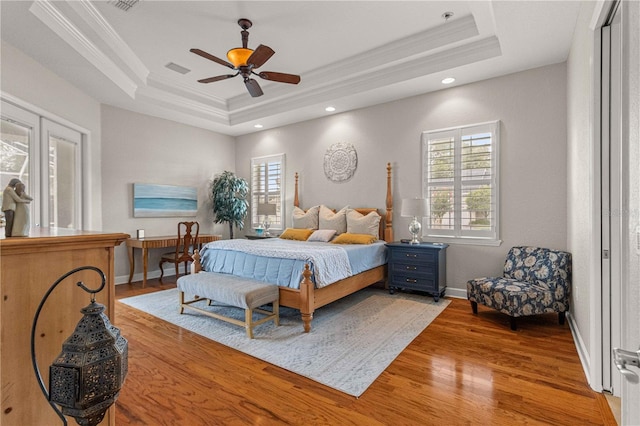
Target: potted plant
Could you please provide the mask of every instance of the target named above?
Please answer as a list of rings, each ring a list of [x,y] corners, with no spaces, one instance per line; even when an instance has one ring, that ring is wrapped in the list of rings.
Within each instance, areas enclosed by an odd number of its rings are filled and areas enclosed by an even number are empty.
[[[229,222],[230,238],[234,239],[234,234],[233,230],[234,226],[243,229],[248,207],[247,194],[248,196],[248,183],[242,178],[238,177],[233,173],[229,171],[224,171],[223,173],[215,176],[211,183],[211,195],[214,218],[214,223],[220,223]]]

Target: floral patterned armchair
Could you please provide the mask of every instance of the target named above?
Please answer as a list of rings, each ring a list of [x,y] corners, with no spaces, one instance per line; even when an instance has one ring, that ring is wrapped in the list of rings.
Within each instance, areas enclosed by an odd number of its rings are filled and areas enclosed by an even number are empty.
[[[467,297],[471,304],[473,313],[477,315],[477,304],[480,303],[509,315],[511,320],[511,329],[516,330],[516,317],[554,312],[558,312],[560,325],[564,324],[565,318],[565,312],[569,310],[570,283],[571,277],[571,254],[567,252],[535,247],[526,247],[522,246],[511,248],[505,261],[503,277],[484,277],[467,281]]]

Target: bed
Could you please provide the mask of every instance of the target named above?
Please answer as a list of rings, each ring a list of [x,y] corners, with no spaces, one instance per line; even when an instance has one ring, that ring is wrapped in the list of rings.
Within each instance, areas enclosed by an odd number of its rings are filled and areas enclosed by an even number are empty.
[[[335,251],[337,245],[328,243],[289,242],[276,238],[265,240],[228,240],[211,243],[202,250],[201,256],[196,256],[194,269],[210,272],[229,273],[263,281],[279,286],[279,305],[300,310],[304,332],[310,332],[314,310],[368,286],[386,279],[386,250],[383,243],[393,241],[392,219],[393,207],[391,188],[391,163],[387,164],[386,210],[383,216],[376,208],[352,208],[364,216],[373,212],[381,216],[378,232],[379,241],[366,247],[356,245],[344,245],[345,251],[353,270],[345,277],[336,277],[326,273],[329,268],[334,274],[334,265],[339,264],[338,260],[321,261],[312,254],[316,251],[331,251],[330,245]],[[292,246],[291,252],[304,245],[309,248],[308,257],[314,259],[318,259],[314,262],[302,261],[298,258],[285,256],[281,259],[268,258],[270,262],[279,262],[277,266],[270,265],[269,271],[279,271],[275,273],[252,266],[259,260],[265,260],[263,250],[271,250],[281,246],[284,254]],[[295,176],[294,206],[300,208],[298,189],[298,172]],[[232,250],[223,256],[213,253],[221,249]],[[239,250],[243,250],[242,257],[235,255]],[[248,246],[245,251],[241,246]],[[367,263],[370,259],[375,263]],[[226,261],[220,259],[226,256]],[[317,286],[313,281],[319,281]],[[246,264],[252,265],[247,269]],[[235,265],[232,269],[229,265]]]

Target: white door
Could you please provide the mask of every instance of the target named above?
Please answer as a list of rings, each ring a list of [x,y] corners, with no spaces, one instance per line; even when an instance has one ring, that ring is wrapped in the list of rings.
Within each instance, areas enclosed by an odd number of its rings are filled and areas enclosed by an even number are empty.
[[[620,125],[621,153],[621,178],[620,182],[622,205],[620,213],[621,255],[622,263],[620,281],[620,293],[622,297],[620,321],[621,325],[621,334],[620,348],[614,349],[614,362],[622,376],[621,393],[622,425],[640,425],[640,419],[640,185],[640,2],[621,2],[619,9],[620,35],[621,49],[619,74],[611,77],[620,79],[620,107],[619,116],[612,115],[610,123]]]

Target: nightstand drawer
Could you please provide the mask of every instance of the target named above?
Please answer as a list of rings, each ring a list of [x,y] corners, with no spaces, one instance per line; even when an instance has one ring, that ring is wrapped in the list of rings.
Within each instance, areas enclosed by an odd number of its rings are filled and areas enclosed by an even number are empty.
[[[429,275],[433,276],[434,269],[432,264],[426,263],[418,263],[394,262],[389,263],[389,268],[393,274],[406,275],[413,275],[421,277],[425,275]]]
[[[401,249],[394,249],[391,253],[391,262],[404,262],[435,263],[437,260],[438,252],[430,250],[429,251],[423,250]]]
[[[437,289],[434,273],[426,273],[418,275],[416,274],[410,274],[398,273],[393,275],[390,285],[393,286],[410,288],[419,290],[430,291]]]

